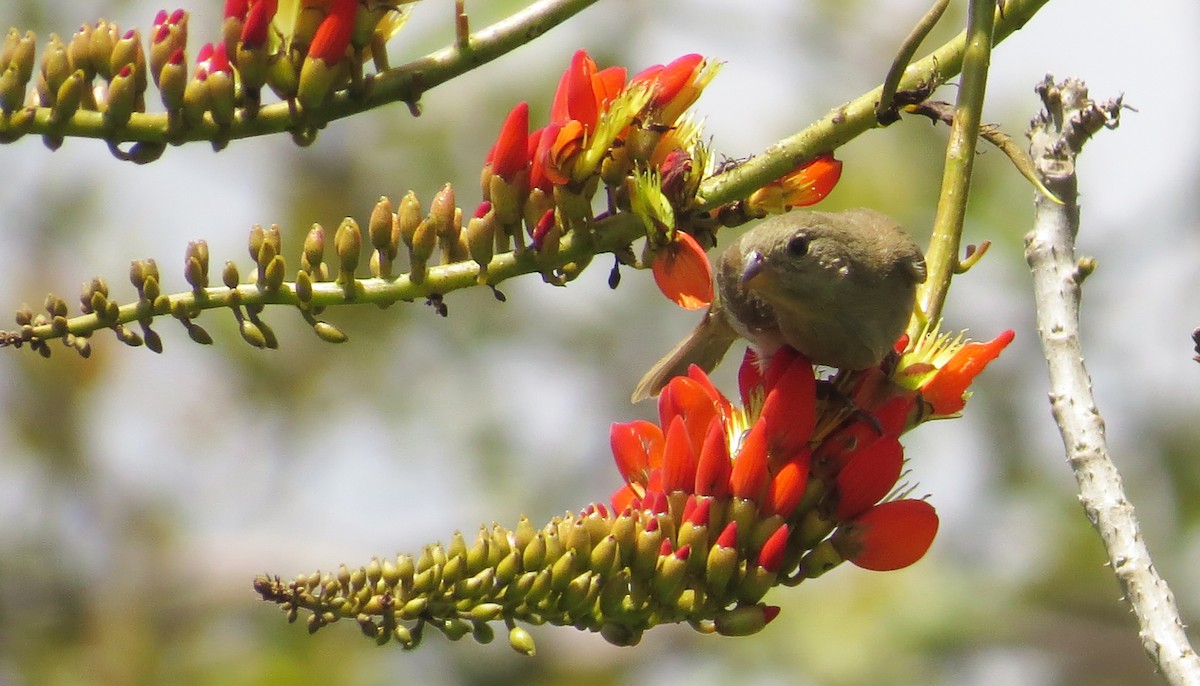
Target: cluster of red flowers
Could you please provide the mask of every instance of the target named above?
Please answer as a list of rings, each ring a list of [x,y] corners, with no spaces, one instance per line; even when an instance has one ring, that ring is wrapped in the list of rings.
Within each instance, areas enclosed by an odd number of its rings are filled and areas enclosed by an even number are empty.
[[[813,366],[808,360],[786,347],[776,354],[762,374],[752,352],[748,352],[738,374],[743,407],[735,407],[697,367],[670,382],[659,398],[659,424],[643,421],[614,424],[611,431],[612,454],[626,483],[611,498],[615,510],[661,510],[672,498],[686,498],[690,508],[742,514],[706,524],[724,527],[722,537],[735,536],[773,521],[772,545],[759,552],[773,561],[791,561],[785,572],[814,577],[844,559],[873,571],[905,568],[923,556],[936,534],[939,522],[933,507],[924,500],[894,497],[905,461],[899,435],[928,418],[953,415],[963,408],[967,385],[1013,338],[1010,330],[989,343],[963,343],[932,335],[946,346],[914,346],[889,373],[880,368],[862,372],[848,397],[819,397]]]

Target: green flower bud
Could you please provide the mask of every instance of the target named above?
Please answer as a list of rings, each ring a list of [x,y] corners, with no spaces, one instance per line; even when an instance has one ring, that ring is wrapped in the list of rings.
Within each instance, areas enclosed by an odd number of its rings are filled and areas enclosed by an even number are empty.
[[[610,535],[603,539],[592,549],[590,559],[590,569],[599,574],[608,574],[613,570],[618,560],[619,548],[617,540],[614,536]]]
[[[391,240],[393,221],[393,214],[390,200],[385,196],[381,196],[373,208],[369,221],[368,231],[371,243],[374,249],[386,254],[393,259],[396,255],[395,246],[391,245]]]
[[[335,232],[334,242],[339,261],[339,271],[338,284],[346,284],[354,280],[354,272],[357,267],[361,253],[361,231],[357,223],[351,217],[345,217]]]
[[[517,626],[510,627],[509,636],[510,646],[517,652],[530,657],[536,655],[536,649],[534,641],[528,631],[521,627]]]
[[[395,215],[393,231],[399,233],[400,238],[411,252],[414,248],[414,237],[422,218],[422,213],[420,203],[414,192],[410,190],[402,199]]]
[[[185,93],[189,83],[187,70],[186,55],[182,50],[178,50],[164,62],[163,66],[156,72],[161,100],[168,113],[175,113],[184,107]]]
[[[69,120],[79,108],[87,92],[87,78],[84,70],[76,70],[63,81],[57,91],[54,107],[51,113],[51,121],[56,124]]]
[[[208,73],[206,81],[211,115],[215,124],[220,127],[227,127],[232,125],[234,119],[236,104],[235,82],[232,73],[221,71],[213,71]]]
[[[24,85],[20,82],[19,70],[16,65],[10,64],[0,75],[0,110],[6,113],[11,113],[22,107],[25,96]]]
[[[802,558],[797,573],[801,578],[816,578],[842,563],[844,559],[837,551],[830,540],[826,540],[819,543],[805,554]]]
[[[51,34],[50,39],[42,59],[40,75],[38,82],[39,103],[44,107],[53,107],[56,102],[58,90],[72,73],[66,46],[56,34]]]
[[[284,258],[280,255],[275,255],[268,264],[265,270],[265,278],[264,287],[267,292],[277,292],[281,287],[285,278],[286,265]]]
[[[495,235],[496,229],[494,212],[490,210],[482,217],[472,218],[467,225],[465,235],[468,249],[471,259],[479,265],[478,281],[481,285],[487,283],[487,268],[494,254]]]
[[[111,79],[114,73],[112,69],[112,57],[113,51],[119,39],[119,30],[116,24],[102,19],[96,23],[95,27],[90,34],[90,41],[88,46],[89,60],[95,73],[106,79]]]
[[[90,55],[91,37],[94,29],[88,24],[83,24],[73,35],[67,46],[68,58],[73,69],[83,71],[85,75],[84,80],[89,82],[96,73]]]
[[[714,618],[716,632],[725,636],[747,636],[758,632],[777,616],[779,607],[759,605],[743,605],[719,614]]]
[[[182,103],[183,120],[187,126],[195,128],[203,124],[204,120],[204,115],[211,107],[211,96],[208,84],[208,77],[202,78],[194,77],[188,81],[183,93]]]
[[[260,327],[248,319],[244,318],[240,321],[239,330],[244,340],[254,347],[262,349],[267,347],[267,339]]]
[[[222,272],[222,281],[226,288],[231,289],[235,289],[239,285],[240,279],[239,273],[236,264],[231,261],[227,261],[224,266]]]

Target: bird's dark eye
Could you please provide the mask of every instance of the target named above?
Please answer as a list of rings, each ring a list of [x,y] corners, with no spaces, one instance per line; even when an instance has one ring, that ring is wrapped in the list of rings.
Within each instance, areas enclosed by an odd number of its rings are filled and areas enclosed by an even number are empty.
[[[809,245],[809,238],[804,235],[796,235],[791,238],[787,245],[788,254],[793,257],[803,257],[808,253]]]

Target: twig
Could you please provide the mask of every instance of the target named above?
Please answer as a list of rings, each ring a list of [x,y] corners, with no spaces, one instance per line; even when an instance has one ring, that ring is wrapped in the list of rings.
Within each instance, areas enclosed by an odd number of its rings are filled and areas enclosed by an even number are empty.
[[[1107,445],[1103,420],[1094,400],[1079,338],[1080,284],[1095,264],[1089,259],[1076,260],[1074,244],[1079,227],[1075,159],[1085,141],[1102,128],[1116,126],[1122,105],[1120,98],[1099,105],[1088,98],[1085,83],[1072,79],[1055,85],[1049,75],[1037,88],[1046,109],[1034,119],[1031,129],[1031,155],[1044,182],[1066,204],[1058,205],[1036,194],[1034,228],[1026,238],[1026,255],[1034,281],[1038,327],[1050,374],[1051,404],[1078,487],[1083,508],[1104,542],[1115,575],[1138,622],[1143,648],[1169,684],[1200,684],[1200,658],[1188,642],[1172,591],[1156,570]]]
[[[1021,175],[1029,181],[1040,192],[1056,203],[1062,203],[1042,183],[1027,152],[1016,144],[1011,137],[994,124],[985,124],[980,127],[980,137],[994,146],[1007,156]],[[940,122],[952,127],[954,115],[953,106],[943,101],[927,101],[906,106],[902,109],[907,113],[915,114],[927,117],[936,123]]]
[[[883,90],[880,86],[836,108],[805,129],[773,144],[761,154],[724,173],[711,177],[701,184],[699,195],[706,210],[748,195],[755,190],[793,170],[798,164],[838,147],[877,126],[875,107]],[[899,85],[900,90],[927,89],[958,74],[968,47],[967,34],[963,32],[924,58],[910,65]],[[1048,0],[1009,0],[1005,3],[1003,15],[996,18],[993,42],[997,44],[1025,25]]]
[[[949,4],[949,0],[936,0],[934,4],[919,21],[903,42],[884,80],[880,97],[875,110],[878,123],[885,126],[899,120],[899,112],[895,105],[895,98],[901,79],[920,45],[943,15]]]

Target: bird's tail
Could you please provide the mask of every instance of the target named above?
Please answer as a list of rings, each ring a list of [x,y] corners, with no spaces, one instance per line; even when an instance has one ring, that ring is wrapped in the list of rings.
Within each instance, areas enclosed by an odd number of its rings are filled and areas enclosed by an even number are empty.
[[[631,400],[636,403],[658,394],[671,378],[686,374],[690,365],[695,364],[706,372],[711,372],[721,360],[738,335],[720,314],[709,313],[698,326],[669,353],[656,363],[643,377],[633,392]]]

